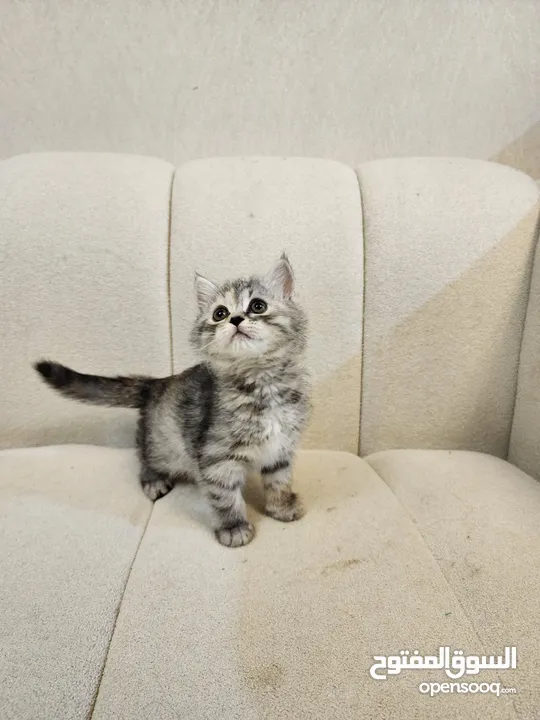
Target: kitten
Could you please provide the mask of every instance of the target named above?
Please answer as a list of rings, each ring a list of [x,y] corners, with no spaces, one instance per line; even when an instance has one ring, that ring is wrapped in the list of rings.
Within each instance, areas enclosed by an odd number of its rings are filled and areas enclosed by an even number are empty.
[[[137,444],[141,464],[140,481],[145,494],[153,501],[165,496],[178,481],[193,481],[199,486],[213,510],[216,537],[222,545],[236,547],[248,544],[254,536],[254,526],[248,522],[242,491],[248,470],[255,470],[262,475],[266,514],[282,521],[298,520],[304,513],[300,500],[291,487],[291,467],[296,446],[307,419],[309,406],[307,377],[300,361],[306,341],[306,318],[292,298],[294,281],[292,269],[286,255],[282,256],[266,277],[235,280],[219,287],[198,274],[194,280],[199,313],[189,338],[203,361],[177,375],[165,378],[135,377],[108,378],[82,374],[56,363],[41,360],[35,367],[45,381],[65,396],[100,405],[139,409]]]

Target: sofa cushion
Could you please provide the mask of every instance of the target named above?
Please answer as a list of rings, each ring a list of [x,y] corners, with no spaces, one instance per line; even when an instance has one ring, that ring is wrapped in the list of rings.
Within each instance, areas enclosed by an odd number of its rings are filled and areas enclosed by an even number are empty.
[[[537,246],[529,293],[527,312],[521,347],[518,380],[512,429],[508,457],[510,461],[535,478],[540,480],[540,444],[538,440],[538,429],[540,425],[540,394],[539,371],[540,343],[540,251]],[[540,191],[540,180],[537,185]]]
[[[418,691],[421,681],[448,679],[444,673],[408,671],[387,680],[375,680],[368,674],[375,654],[394,654],[403,648],[433,653],[444,644],[479,653],[479,636],[414,523],[388,487],[367,463],[346,453],[308,452],[299,455],[295,482],[307,505],[307,515],[297,523],[282,524],[251,510],[258,534],[248,547],[232,550],[219,545],[201,520],[205,517],[194,488],[180,486],[156,504],[131,574],[114,635],[93,716],[94,720],[154,720],[238,718],[242,720],[388,718],[464,718],[464,707],[471,717],[516,718],[509,696],[481,695],[442,695],[431,698]],[[250,503],[260,508],[260,494],[252,488]],[[496,679],[490,670],[481,679],[492,682]]]
[[[176,172],[172,197],[171,246],[171,319],[175,372],[194,362],[187,341],[194,313],[192,290],[194,270],[221,281],[238,275],[267,272],[282,251],[288,252],[297,277],[297,297],[308,314],[310,326],[306,359],[313,378],[313,413],[303,440],[305,448],[336,449],[358,453],[362,340],[363,289],[363,236],[361,204],[357,178],[351,168],[336,162],[309,158],[212,158],[185,163]]]
[[[136,460],[132,451],[69,445],[34,449],[0,451],[0,714],[3,720],[87,719],[91,711],[123,591],[134,556],[152,507],[138,487]]]
[[[437,562],[451,592],[465,612],[477,635],[483,653],[493,651],[506,645],[518,647],[518,670],[506,673],[501,680],[517,689],[513,705],[523,718],[536,717],[540,706],[540,678],[537,665],[540,642],[540,483],[508,463],[487,455],[469,452],[404,450],[377,453],[365,459],[385,481],[411,517]]]
[[[0,403],[0,447],[59,444],[68,442],[134,446],[135,415],[132,411],[90,407],[65,400],[41,383],[31,365],[43,355],[93,374],[170,374],[171,365],[168,302],[168,241],[170,191],[174,167],[161,160],[136,156],[92,153],[45,153],[21,156],[0,162],[0,325],[3,329],[0,347],[1,382]]]
[[[369,162],[358,168],[364,216],[365,266],[364,336],[360,455],[390,448],[453,448],[488,452],[504,458],[507,453],[515,399],[515,387],[540,207],[539,189],[530,177],[502,165],[460,158],[401,158]]]

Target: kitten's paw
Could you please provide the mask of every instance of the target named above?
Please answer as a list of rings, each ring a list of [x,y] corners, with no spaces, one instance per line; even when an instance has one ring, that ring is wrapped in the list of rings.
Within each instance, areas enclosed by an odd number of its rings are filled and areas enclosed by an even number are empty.
[[[220,544],[232,548],[243,546],[249,544],[255,535],[255,530],[253,524],[247,522],[243,522],[233,527],[215,530],[215,534]]]
[[[265,510],[266,514],[275,519],[284,522],[291,522],[299,519],[305,514],[305,510],[297,494],[292,492],[285,496],[282,495],[279,503],[267,503]]]
[[[173,483],[160,479],[147,482],[141,482],[143,491],[150,500],[154,502],[169,493],[173,486]]]

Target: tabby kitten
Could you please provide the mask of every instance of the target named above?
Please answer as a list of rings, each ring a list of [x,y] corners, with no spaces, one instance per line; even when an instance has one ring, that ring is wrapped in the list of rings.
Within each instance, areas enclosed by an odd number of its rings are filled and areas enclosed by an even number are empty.
[[[163,497],[180,481],[194,481],[206,497],[213,511],[216,537],[222,545],[236,547],[248,544],[254,536],[254,526],[248,522],[242,491],[248,470],[261,473],[264,488],[266,514],[282,521],[298,520],[304,513],[300,500],[291,487],[291,468],[294,452],[308,414],[308,383],[301,361],[306,339],[305,315],[292,299],[294,282],[292,268],[284,254],[267,276],[238,280],[218,286],[198,274],[194,280],[199,313],[191,333],[191,342],[203,361],[177,375],[161,378],[135,376],[111,378],[82,374],[57,363],[42,361],[34,366],[47,383],[65,396],[100,405],[139,409],[137,444],[141,464],[140,481],[144,492],[153,501]]]

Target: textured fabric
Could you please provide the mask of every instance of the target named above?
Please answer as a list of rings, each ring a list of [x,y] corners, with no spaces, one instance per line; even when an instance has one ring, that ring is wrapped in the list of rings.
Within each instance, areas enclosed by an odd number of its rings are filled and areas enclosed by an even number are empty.
[[[534,718],[540,703],[540,688],[534,669],[540,639],[538,566],[540,485],[497,458],[471,453],[414,451],[381,453],[365,462],[350,454],[316,451],[299,455],[295,483],[308,509],[305,518],[288,526],[260,515],[261,495],[252,487],[248,498],[258,534],[250,546],[232,551],[217,544],[209,527],[208,513],[194,487],[179,487],[151,508],[137,484],[135,452],[79,445],[0,452],[0,707],[7,720],[88,719],[97,696],[93,720],[373,718],[410,720],[438,718]],[[537,187],[525,177],[496,166],[460,160],[385,161],[360,167],[366,226],[365,368],[361,379],[363,270],[362,210],[356,178],[350,169],[327,161],[264,159],[211,160],[191,163],[178,170],[172,201],[170,269],[167,265],[171,166],[156,160],[118,156],[25,156],[0,164],[0,320],[2,324],[0,424],[3,444],[66,442],[132,443],[133,414],[80,406],[56,397],[31,373],[30,362],[46,354],[84,371],[169,373],[193,362],[186,343],[194,310],[193,269],[219,279],[266,268],[284,248],[296,268],[300,300],[307,308],[312,326],[308,362],[315,378],[315,410],[305,445],[358,450],[360,410],[362,449],[406,443],[484,448],[504,455],[508,442],[537,217]],[[446,675],[408,672],[381,682],[369,677],[373,657],[413,648],[432,655],[443,644],[475,654],[500,654],[505,644],[518,646],[519,670],[505,675],[482,672],[482,680],[518,688],[518,696],[422,696],[420,682],[446,682]],[[535,374],[535,279],[528,313],[512,451],[534,467],[536,407],[522,405]]]
[[[366,268],[361,436],[361,455],[390,448],[455,448],[486,451],[506,458],[513,412],[519,355],[538,220],[538,187],[529,177],[499,165],[460,159],[405,159],[374,162],[361,166],[358,172],[363,202]]]
[[[0,716],[5,720],[82,720],[88,717],[94,700],[128,573],[152,506],[137,486],[137,462],[132,450],[77,446],[0,451]]]
[[[517,392],[508,459],[526,472],[540,480],[540,252],[537,250],[535,259],[520,357],[520,361]]]
[[[347,167],[327,161],[303,159],[214,159],[189,163],[178,169],[173,190],[171,242],[171,297],[174,363],[176,372],[194,361],[186,343],[195,311],[193,287],[194,270],[211,279],[222,280],[241,275],[268,271],[283,249],[287,251],[296,274],[299,301],[307,311],[310,325],[307,361],[314,383],[312,422],[303,443],[312,448],[329,448],[357,452],[361,365],[362,306],[362,219],[358,185],[354,173]]]
[[[171,371],[167,287],[168,208],[173,167],[161,161],[133,156],[86,154],[37,154],[14,158],[0,164],[0,306],[2,389],[0,396],[0,447],[71,442],[94,442],[104,444],[133,444],[133,414],[129,411],[88,408],[60,398],[42,384],[30,366],[43,355],[94,374],[146,373],[167,374]]]
[[[408,451],[381,452],[369,457],[367,461],[387,483],[411,517],[439,565],[451,591],[474,627],[480,643],[479,654],[492,654],[506,645],[518,647],[518,669],[501,674],[501,683],[518,689],[512,700],[514,707],[520,718],[537,718],[540,705],[540,677],[538,671],[538,650],[540,646],[540,484],[510,464],[490,456],[466,452]],[[487,710],[482,716],[491,717]]]
[[[371,718],[432,719],[434,706],[438,716],[463,720],[465,705],[469,717],[516,718],[509,697],[441,695],[432,699],[417,691],[426,674],[411,672],[380,682],[369,677],[374,654],[393,654],[404,648],[434,651],[446,643],[470,653],[479,652],[478,636],[410,518],[381,479],[362,460],[344,453],[312,452],[300,454],[295,480],[307,506],[307,515],[297,523],[281,524],[251,509],[258,534],[249,547],[232,551],[218,545],[203,522],[204,517],[193,488],[178,488],[156,504],[131,574],[93,715],[94,720],[140,719],[167,720],[177,719],[300,720]],[[249,502],[260,508],[261,497],[254,487]]]
[[[539,0],[180,0],[34,0],[3,0],[0,28],[0,157],[31,150],[101,150],[142,153],[166,158],[177,164],[199,157],[280,154],[333,158],[353,165],[379,157],[444,154],[488,158],[501,153],[506,162],[522,167],[524,153],[529,167],[540,177],[540,146],[513,142],[540,119],[540,45],[535,28],[540,27]]]

